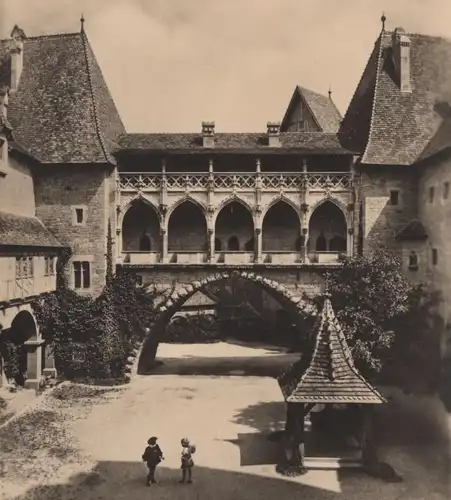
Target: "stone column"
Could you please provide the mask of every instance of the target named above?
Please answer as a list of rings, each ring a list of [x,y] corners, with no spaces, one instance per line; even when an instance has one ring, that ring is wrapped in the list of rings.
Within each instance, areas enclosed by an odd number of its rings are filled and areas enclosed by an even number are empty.
[[[255,248],[254,259],[256,263],[261,263],[263,258],[262,255],[262,229],[258,226],[255,230]]]
[[[214,228],[209,228],[207,231],[207,241],[208,253],[207,258],[209,263],[213,263],[214,262],[215,254],[215,233]]]
[[[168,235],[166,229],[161,228],[160,232],[161,236],[161,262],[163,263],[167,263],[168,261]]]
[[[35,389],[39,388],[42,378],[42,345],[44,342],[43,338],[38,338],[27,341],[24,345],[27,351],[27,378],[25,382],[25,387]]]
[[[301,206],[302,213],[301,218],[302,218],[301,227],[301,262],[306,263],[309,261],[308,256],[308,240],[309,234],[307,220],[308,204],[304,202]]]

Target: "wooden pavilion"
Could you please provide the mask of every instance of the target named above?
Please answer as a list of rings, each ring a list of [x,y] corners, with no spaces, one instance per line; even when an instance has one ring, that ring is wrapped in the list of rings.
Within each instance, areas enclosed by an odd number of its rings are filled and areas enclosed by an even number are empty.
[[[284,372],[278,379],[287,407],[287,414],[285,432],[285,460],[278,465],[278,472],[289,475],[301,474],[307,471],[307,467],[318,468],[361,467],[372,469],[378,462],[373,439],[371,416],[374,405],[384,403],[385,399],[360,373],[354,365],[353,358],[342,329],[334,313],[329,296],[326,292],[323,307],[314,328],[314,348],[309,356],[304,356]],[[359,458],[350,460],[345,457],[323,457],[309,457],[305,455],[306,430],[305,420],[309,413],[319,405],[330,410],[333,405],[347,405],[345,420],[354,427],[354,435],[359,437]],[[338,421],[333,418],[325,425],[331,428],[338,427]]]

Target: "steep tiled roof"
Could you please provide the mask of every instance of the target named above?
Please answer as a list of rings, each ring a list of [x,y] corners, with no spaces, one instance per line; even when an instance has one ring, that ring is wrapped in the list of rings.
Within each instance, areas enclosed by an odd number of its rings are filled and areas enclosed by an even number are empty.
[[[287,402],[305,403],[383,403],[384,399],[363,377],[354,366],[352,356],[340,326],[334,314],[330,300],[326,297],[321,315],[317,321],[316,344],[311,360],[302,359],[290,367],[278,380],[284,397]]]
[[[326,154],[352,154],[352,152],[344,148],[341,144],[341,139],[337,134],[329,133],[305,132],[289,132],[280,134],[281,147],[273,148],[268,148],[268,136],[263,133],[215,133],[215,150],[233,150],[250,151],[257,150],[261,151],[265,149],[273,151],[287,149]],[[122,135],[119,140],[119,146],[121,150],[206,150],[211,151],[211,149],[202,147],[202,133],[164,133],[160,134],[156,133],[142,134],[134,133]]]
[[[322,132],[335,133],[339,130],[341,119],[341,115],[330,97],[324,95],[309,89],[297,85],[281,124],[282,131],[283,130],[292,109],[300,99],[303,99],[305,103],[310,110],[319,128]]]
[[[406,225],[401,231],[396,234],[395,238],[399,240],[410,241],[422,241],[427,239],[428,235],[424,226],[421,222],[417,220],[413,220]]]
[[[63,246],[57,239],[43,224],[40,220],[34,217],[28,217],[20,216],[3,212],[0,212],[0,245],[36,247],[51,247],[55,248]]]
[[[8,116],[14,128],[14,137],[32,155],[44,163],[96,163],[115,162],[111,152],[116,146],[116,137],[125,131],[85,33],[77,33],[35,37],[24,39],[23,60],[23,67],[18,90],[10,97]]]
[[[428,147],[436,134],[439,133],[443,122],[446,118],[440,110],[442,106],[451,103],[451,42],[442,38],[416,34],[406,34],[411,41],[410,61],[412,93],[401,93],[394,68],[391,32],[382,32],[345,117],[341,132],[349,134],[350,129],[359,130],[364,137],[360,139],[360,143],[367,141],[362,163],[373,164],[410,165],[426,156],[444,148],[442,137],[440,146]],[[367,116],[371,117],[369,131]],[[347,147],[358,147],[355,142]]]

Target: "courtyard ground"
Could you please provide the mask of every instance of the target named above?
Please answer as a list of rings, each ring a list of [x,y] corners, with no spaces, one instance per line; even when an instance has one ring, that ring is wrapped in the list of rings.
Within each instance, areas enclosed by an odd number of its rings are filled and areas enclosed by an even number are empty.
[[[440,500],[448,498],[446,450],[439,439],[435,442],[415,425],[398,416],[381,423],[385,430],[380,455],[404,477],[403,483],[387,484],[358,472],[312,471],[299,478],[283,478],[275,472],[274,467],[280,452],[280,444],[266,439],[269,433],[284,428],[284,406],[277,382],[271,377],[242,375],[249,363],[260,373],[274,370],[271,358],[278,367],[284,355],[288,363],[294,356],[268,349],[235,345],[212,344],[208,345],[162,345],[157,356],[166,361],[154,375],[138,376],[125,388],[94,388],[72,384],[59,387],[43,397],[39,405],[0,430],[0,451],[4,466],[0,484],[0,498],[5,500],[48,499],[94,500],[109,499],[193,499],[244,500],[284,498],[337,499]],[[146,470],[140,459],[148,438],[157,435],[166,458],[158,470],[158,484],[146,489],[144,482]],[[187,437],[197,444],[193,485],[180,485],[179,453],[181,437]],[[186,364],[188,360],[192,373],[205,372],[205,365],[216,367],[213,375],[192,375]],[[181,365],[185,375],[177,374]]]

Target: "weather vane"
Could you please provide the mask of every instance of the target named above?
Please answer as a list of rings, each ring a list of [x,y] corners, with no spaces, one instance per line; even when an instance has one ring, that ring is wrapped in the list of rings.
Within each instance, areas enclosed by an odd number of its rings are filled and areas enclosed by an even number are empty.
[[[381,17],[382,27],[382,31],[385,31],[385,27],[386,17],[384,12],[383,12]]]

